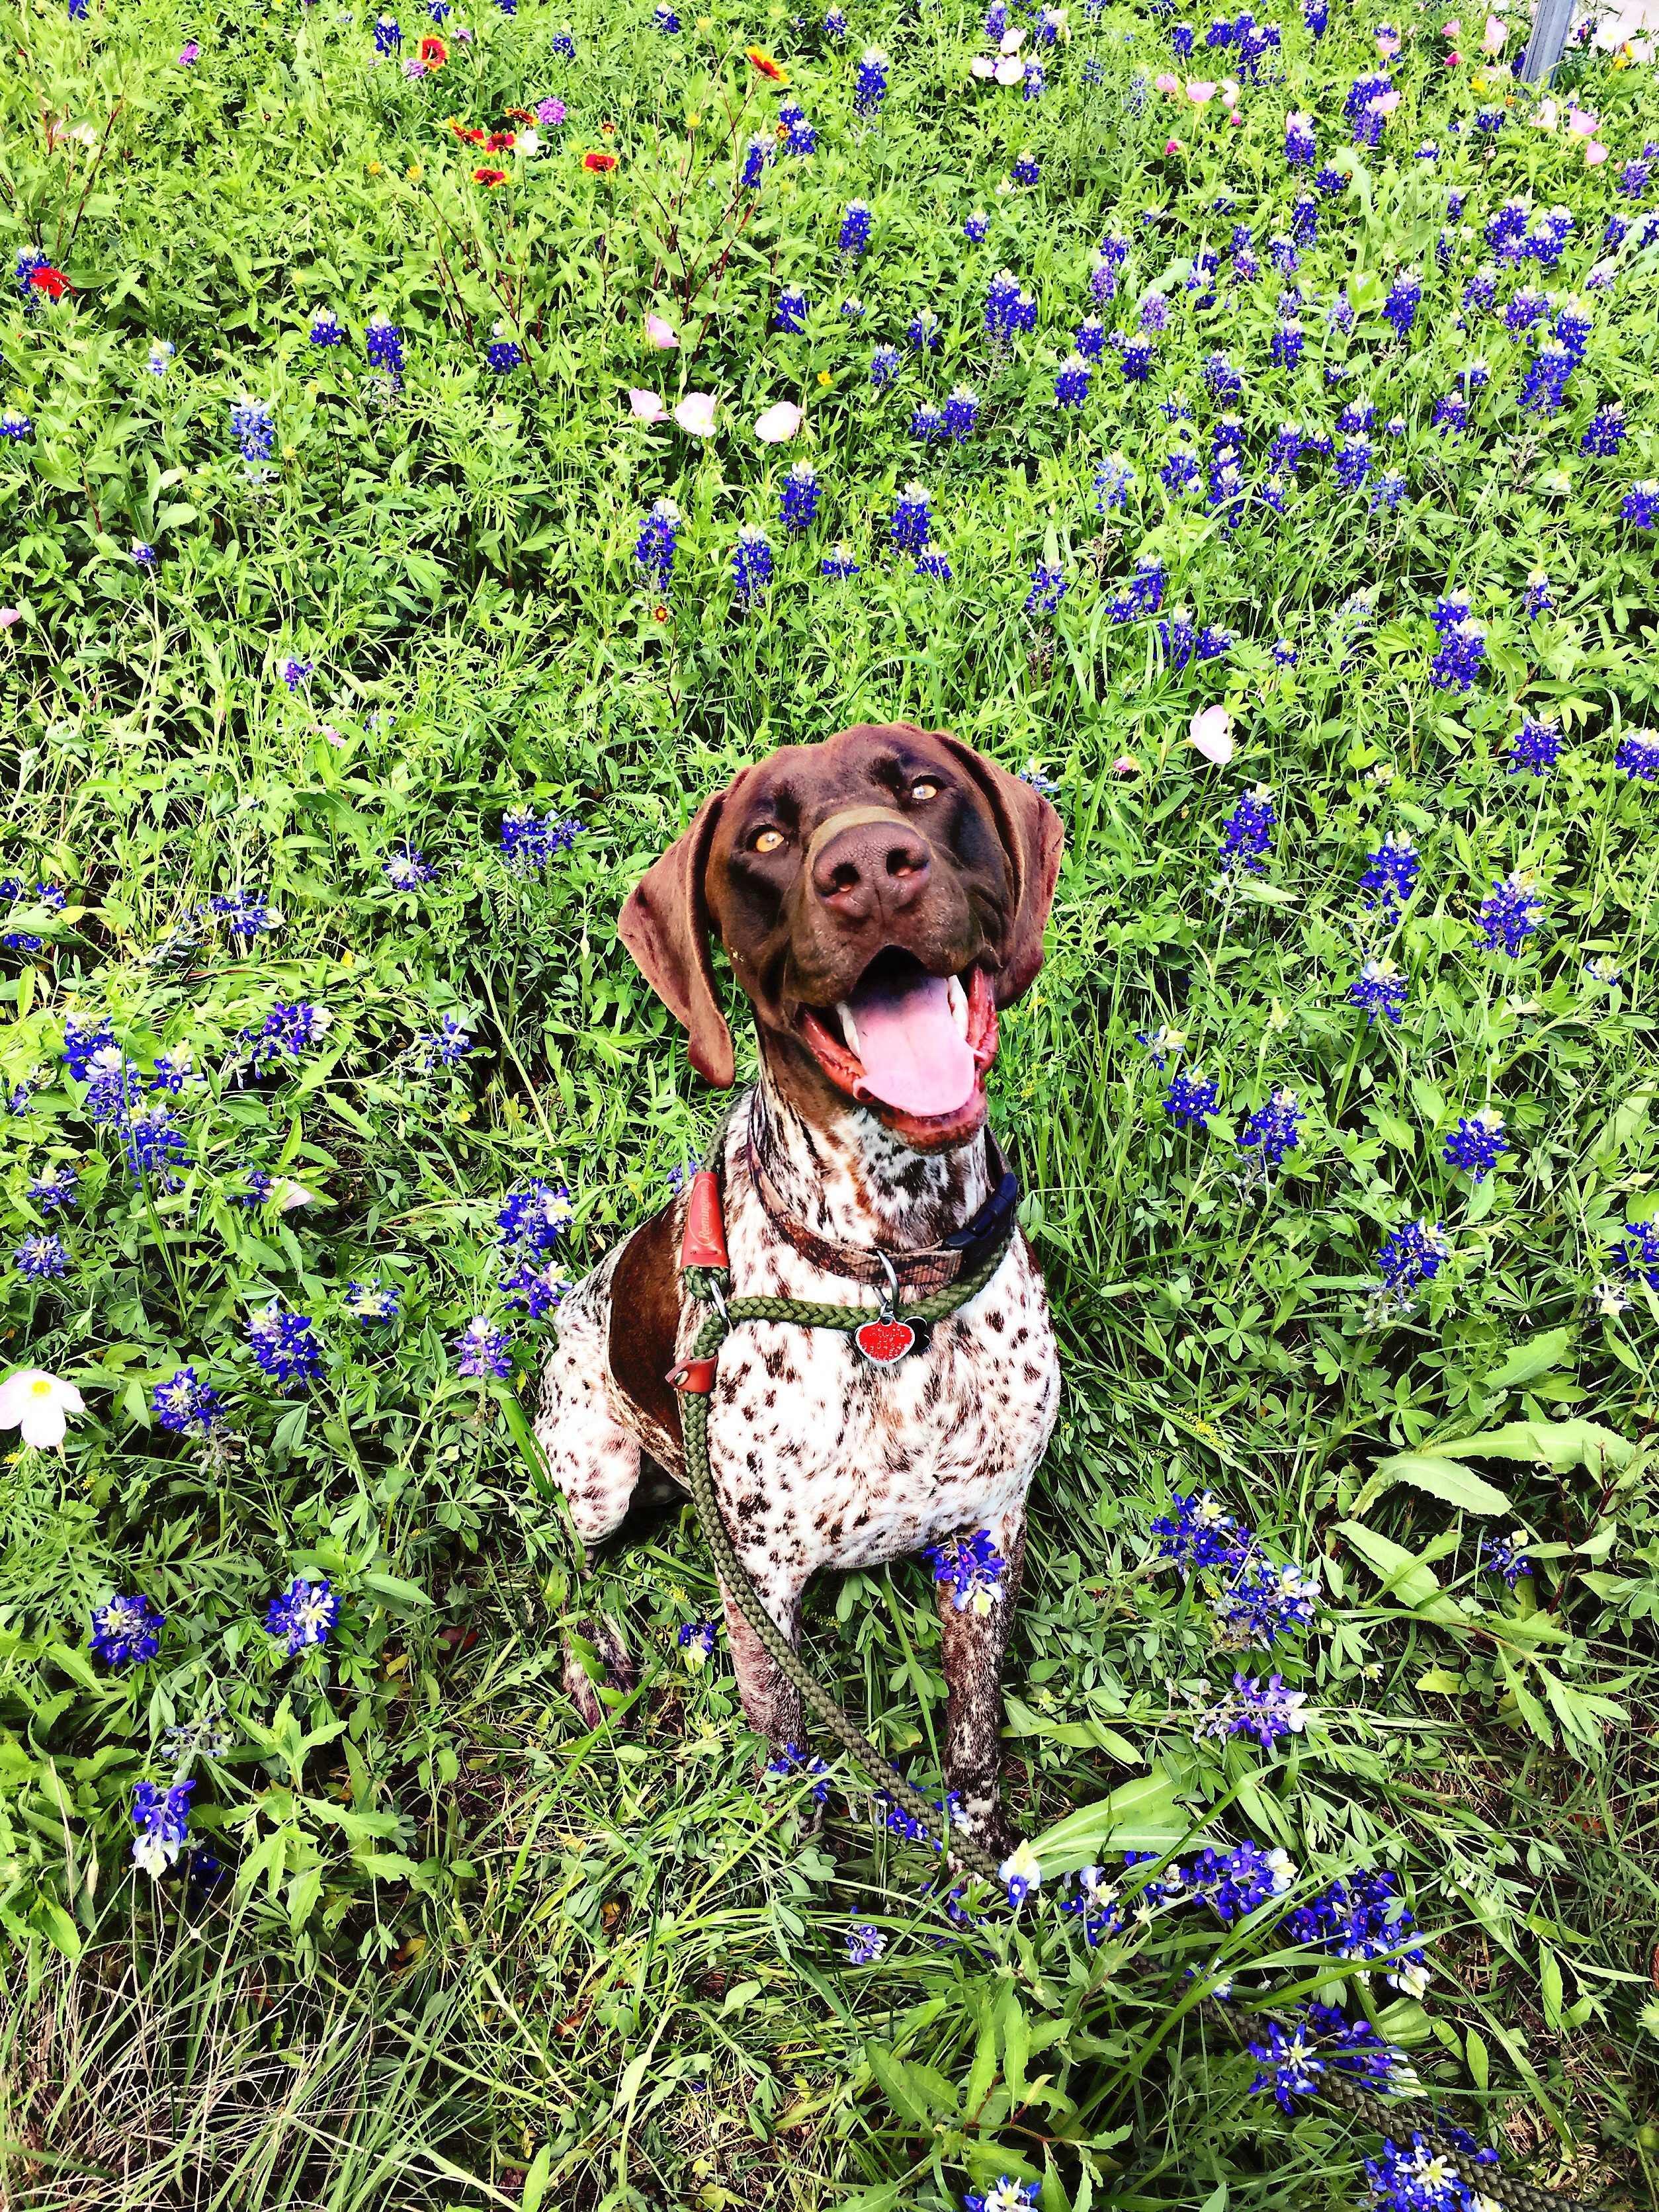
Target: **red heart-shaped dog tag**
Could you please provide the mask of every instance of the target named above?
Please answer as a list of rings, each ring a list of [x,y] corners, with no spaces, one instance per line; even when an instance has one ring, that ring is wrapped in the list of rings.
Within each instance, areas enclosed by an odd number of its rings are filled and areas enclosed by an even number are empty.
[[[861,1352],[875,1364],[896,1364],[909,1352],[916,1342],[916,1331],[908,1322],[893,1319],[876,1319],[862,1325],[854,1332],[854,1340]]]

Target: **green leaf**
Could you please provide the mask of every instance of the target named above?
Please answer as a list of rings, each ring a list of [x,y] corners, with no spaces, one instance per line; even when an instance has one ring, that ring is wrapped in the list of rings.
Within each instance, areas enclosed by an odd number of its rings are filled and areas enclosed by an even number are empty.
[[[1132,1850],[1163,1852],[1178,1847],[1193,1828],[1193,1818],[1177,1801],[1177,1784],[1162,1769],[1122,1784],[1103,1800],[1064,1818],[1034,1840],[1033,1848],[1047,1878],[1093,1863],[1104,1852]]]
[[[537,2152],[526,2173],[520,2195],[520,2212],[538,2212],[545,2194],[551,2171],[552,2145],[549,2142],[542,2145]]]
[[[1379,1462],[1353,1505],[1358,1514],[1396,1482],[1406,1482],[1460,1510],[1485,1516],[1510,1511],[1510,1501],[1507,1495],[1453,1460],[1431,1454],[1405,1453]]]
[[[957,2097],[954,2087],[935,2070],[918,2062],[898,2058],[887,2045],[871,2041],[866,2045],[866,2057],[877,2081],[890,2105],[905,2118],[931,2130],[934,2120],[957,2112]]]
[[[1623,1468],[1634,1456],[1637,1446],[1613,1432],[1588,1420],[1576,1419],[1559,1423],[1516,1422],[1468,1437],[1435,1440],[1432,1449],[1436,1455],[1457,1459],[1494,1457],[1543,1464],[1557,1474],[1565,1474],[1577,1465],[1600,1474],[1605,1468]]]
[[[1572,1337],[1571,1328],[1564,1327],[1539,1334],[1512,1347],[1502,1363],[1482,1378],[1482,1388],[1495,1390],[1522,1384],[1550,1371],[1562,1361]]]
[[[359,1585],[394,1612],[416,1611],[430,1607],[433,1601],[428,1595],[414,1584],[395,1577],[375,1571],[366,1571],[358,1577]]]
[[[1395,1595],[1403,1606],[1413,1607],[1422,1604],[1440,1592],[1440,1582],[1423,1559],[1355,1520],[1338,1522],[1337,1529],[1382,1579],[1384,1592]]]

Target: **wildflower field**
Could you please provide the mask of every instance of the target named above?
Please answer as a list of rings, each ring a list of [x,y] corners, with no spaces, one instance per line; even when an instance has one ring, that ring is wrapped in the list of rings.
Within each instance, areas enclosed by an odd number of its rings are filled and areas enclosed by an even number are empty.
[[[0,100],[0,1190],[5,1366],[0,1385],[0,2198],[47,2208],[782,2207],[1479,2210],[1489,2200],[1408,2142],[1414,2116],[1582,2200],[1630,2212],[1659,2187],[1656,1346],[1659,1345],[1659,1061],[1650,1009],[1659,843],[1659,95],[1649,63],[1580,34],[1548,87],[1519,81],[1526,20],[1346,4],[1186,22],[1160,0],[859,0],[796,15],[520,0],[186,11],[170,0],[5,0]],[[582,1577],[529,1432],[562,1288],[678,1186],[718,1109],[615,934],[621,899],[708,791],[775,745],[894,718],[946,728],[1051,793],[1068,836],[1045,969],[1005,1024],[991,1113],[1019,1166],[1066,1369],[1007,1679],[1006,1803],[1032,1848],[1004,1895],[940,1879],[937,1843],[815,1744],[757,1778],[694,1516],[673,1511]],[[944,1688],[928,1568],[919,1560],[815,1589],[805,1648],[902,1772],[933,1791]],[[622,1622],[641,1678],[590,1731],[562,1687],[564,1632]],[[1342,2079],[1401,2100],[1401,2147],[1320,2096]]]

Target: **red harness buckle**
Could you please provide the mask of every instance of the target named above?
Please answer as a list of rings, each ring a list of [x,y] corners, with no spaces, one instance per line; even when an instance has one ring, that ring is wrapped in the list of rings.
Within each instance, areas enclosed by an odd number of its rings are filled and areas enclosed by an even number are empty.
[[[712,1389],[717,1363],[716,1358],[711,1356],[682,1362],[667,1372],[665,1379],[674,1389],[684,1392],[708,1395]]]
[[[692,1267],[729,1271],[729,1258],[725,1237],[720,1188],[715,1174],[702,1170],[692,1176],[679,1261],[681,1270]]]

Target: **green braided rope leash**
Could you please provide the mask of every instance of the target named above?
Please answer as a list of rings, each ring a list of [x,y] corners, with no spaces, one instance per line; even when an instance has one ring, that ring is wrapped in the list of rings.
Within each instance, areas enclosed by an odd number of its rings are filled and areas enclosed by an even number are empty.
[[[681,1397],[683,1449],[689,1487],[720,1577],[766,1652],[830,1735],[878,1787],[932,1835],[940,1824],[939,1809],[904,1779],[826,1692],[767,1610],[729,1535],[714,1488],[708,1436],[711,1389],[685,1389]],[[1501,2173],[1470,2157],[1433,2126],[1413,2124],[1409,2114],[1353,2081],[1327,2073],[1315,2091],[1406,2149],[1414,2135],[1468,2187],[1518,2212],[1595,2212],[1594,2209],[1522,2178]],[[753,1320],[852,1333],[872,1320],[872,1309],[799,1301],[775,1296],[726,1297],[730,1276],[723,1270],[688,1267],[681,1277],[692,1297],[714,1306],[697,1333],[684,1364],[714,1359],[733,1328]],[[1011,1235],[969,1275],[913,1305],[892,1304],[892,1317],[913,1325],[941,1320],[977,1295],[1000,1267],[1012,1239]],[[1000,1882],[1000,1864],[991,1853],[947,1824],[939,1844],[945,1863],[964,1873]],[[1202,2008],[1242,2044],[1266,2032],[1266,2018],[1210,2002]],[[705,1158],[719,1158],[731,1112],[723,1118]]]

